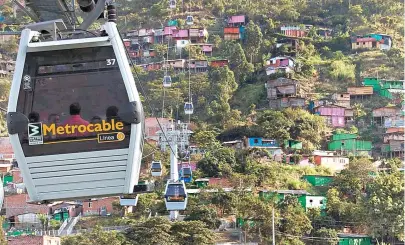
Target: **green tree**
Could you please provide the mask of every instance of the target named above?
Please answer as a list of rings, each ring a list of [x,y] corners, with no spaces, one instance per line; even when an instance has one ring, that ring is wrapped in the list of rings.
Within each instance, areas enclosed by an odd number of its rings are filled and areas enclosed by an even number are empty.
[[[275,139],[279,142],[283,142],[286,140],[290,139],[290,135],[289,130],[294,123],[288,118],[280,111],[267,110],[261,113],[257,119],[257,124],[262,128],[264,133],[266,137],[270,138]]]
[[[216,229],[220,226],[221,222],[219,218],[216,210],[210,207],[198,205],[191,210],[189,214],[184,220],[185,221],[200,221],[204,223],[210,229]]]
[[[169,245],[174,244],[172,238],[170,234],[171,230],[171,224],[168,219],[160,217],[156,217],[145,220],[140,220],[133,224],[129,229],[125,231],[125,236],[130,244],[137,245]]]
[[[257,56],[263,41],[263,35],[259,26],[257,25],[252,21],[250,21],[247,26],[246,29],[246,38],[245,42],[246,46],[246,50],[250,57],[250,63],[252,63]]]
[[[333,229],[330,229],[322,227],[322,228],[316,231],[315,230],[314,236],[323,238],[325,240],[314,240],[313,245],[334,245],[338,244],[339,240],[337,233],[337,231]]]
[[[199,169],[203,172],[206,177],[210,177],[219,176],[217,177],[226,176],[230,176],[236,164],[235,153],[233,149],[220,146],[216,149],[213,149],[205,154],[205,157],[197,163]]]
[[[127,244],[125,238],[122,234],[115,231],[103,231],[100,226],[96,226],[91,232],[83,233],[78,235],[70,236],[63,236],[61,245],[122,245]]]
[[[230,41],[225,41],[221,43],[220,51],[221,49],[222,53],[222,56],[227,58],[229,61],[229,65],[230,69],[234,72],[236,82],[239,84],[246,80],[247,76],[254,71],[254,68],[252,64],[248,63],[246,58],[245,53],[242,47],[239,43],[229,42]]]
[[[369,198],[366,204],[369,226],[372,230],[374,236],[382,239],[388,241],[396,239],[403,240],[404,238],[404,181],[404,175],[397,168],[392,168],[390,173],[380,173],[375,179],[374,183],[370,184],[368,190],[369,194]]]
[[[352,63],[348,61],[336,60],[332,62],[330,66],[329,76],[333,79],[335,79],[341,81],[346,81],[353,82],[355,78],[355,65],[351,64]]]
[[[216,238],[216,234],[211,229],[207,228],[203,222],[199,221],[185,221],[181,222],[177,222],[173,223],[170,231],[174,242],[175,241],[180,245],[187,245],[191,244],[196,245],[209,245],[215,243]]]
[[[305,211],[295,198],[289,201],[288,205],[284,206],[281,211],[284,219],[282,220],[279,228],[282,233],[281,240],[280,244],[301,244],[296,237],[300,237],[311,233],[312,227],[311,222],[307,215],[306,215]],[[283,233],[290,235],[288,236],[284,236]]]

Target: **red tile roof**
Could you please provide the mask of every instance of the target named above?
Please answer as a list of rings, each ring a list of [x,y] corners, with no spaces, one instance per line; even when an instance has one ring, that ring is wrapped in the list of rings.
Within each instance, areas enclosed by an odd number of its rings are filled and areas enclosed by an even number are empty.
[[[356,42],[375,42],[378,41],[374,38],[358,38],[357,37]]]
[[[18,195],[14,195],[6,196],[4,202],[4,206],[6,210],[6,218],[27,213],[35,213],[48,214],[49,210],[49,206],[42,204],[43,205],[33,204],[29,204],[26,202],[30,199],[29,198],[28,194],[16,194]]]
[[[222,178],[209,178],[209,182],[208,185],[213,186],[219,186],[224,188],[228,187],[232,187],[232,186],[228,179]]]

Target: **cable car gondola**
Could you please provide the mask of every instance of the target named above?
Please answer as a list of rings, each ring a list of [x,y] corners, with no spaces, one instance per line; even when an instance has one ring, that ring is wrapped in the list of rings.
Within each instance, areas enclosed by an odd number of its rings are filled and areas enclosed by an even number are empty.
[[[186,191],[186,187],[185,186],[184,181],[180,181],[170,180],[167,183],[165,193],[165,197],[166,209],[170,211],[183,210],[185,210],[187,203],[188,196]]]
[[[120,197],[120,205],[123,206],[136,206],[138,201],[139,195],[127,194],[128,195],[124,195]]]
[[[176,8],[176,1],[174,0],[169,0],[169,7],[172,9]]]
[[[189,25],[193,25],[193,20],[194,22],[193,16],[187,16],[186,20],[186,24]]]
[[[186,183],[190,183],[192,180],[192,171],[191,167],[183,167],[181,171],[181,177],[180,179],[184,181]]]
[[[151,175],[154,177],[158,177],[162,176],[162,166],[161,161],[154,161],[152,162],[151,171]]]
[[[171,76],[166,76],[168,75],[164,76],[163,81],[163,87],[171,87],[172,81]]]
[[[190,102],[186,102],[184,106],[185,115],[186,114],[188,115],[193,114],[193,104]]]
[[[11,143],[24,179],[31,202],[40,202],[84,198],[88,199],[101,196],[116,196],[133,193],[133,188],[138,183],[143,144],[143,134],[144,122],[142,105],[127,58],[125,47],[114,22],[108,22],[103,26],[104,36],[61,40],[62,34],[56,35],[52,41],[45,40],[38,42],[41,37],[41,30],[46,29],[53,33],[54,26],[63,27],[64,23],[59,20],[50,24],[46,22],[31,25],[22,31],[8,106],[7,124]]]

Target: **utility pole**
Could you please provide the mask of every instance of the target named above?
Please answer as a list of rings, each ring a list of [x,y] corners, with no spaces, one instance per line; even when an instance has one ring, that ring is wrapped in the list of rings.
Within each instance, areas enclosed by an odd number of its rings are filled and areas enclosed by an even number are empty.
[[[275,242],[275,219],[274,210],[274,206],[272,209],[272,245],[273,245],[277,244]]]

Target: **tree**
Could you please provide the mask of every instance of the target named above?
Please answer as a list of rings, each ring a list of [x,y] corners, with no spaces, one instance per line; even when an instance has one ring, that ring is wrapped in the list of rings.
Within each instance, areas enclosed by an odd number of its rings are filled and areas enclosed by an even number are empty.
[[[283,142],[286,140],[290,139],[290,135],[289,130],[293,123],[289,118],[285,117],[285,115],[279,111],[267,110],[260,114],[257,120],[257,124],[262,128],[264,133],[266,137],[277,140],[279,142]]]
[[[296,198],[289,200],[289,203],[282,208],[282,215],[284,219],[281,221],[280,228],[280,232],[282,232],[280,244],[289,244],[289,242],[293,244],[302,244],[297,237],[301,237],[307,234],[310,234],[312,227],[310,219],[307,216],[304,209],[302,207],[298,202]],[[282,234],[289,234],[287,236]]]
[[[245,53],[242,47],[239,43],[229,42],[230,41],[226,42],[226,41],[221,43],[221,45],[220,49],[222,52],[222,56],[226,57],[229,61],[229,65],[230,69],[234,72],[235,76],[235,81],[239,84],[246,80],[247,76],[254,71],[254,69],[253,65],[247,62],[246,58]]]
[[[209,245],[214,243],[216,238],[216,234],[212,230],[208,229],[204,223],[200,221],[184,221],[178,222],[173,223],[170,231],[173,241],[177,242],[180,245],[187,245],[191,244],[196,245]]]
[[[221,144],[220,143],[217,139],[216,141],[217,134],[215,131],[209,130],[202,130],[197,132],[192,135],[193,141],[199,146],[204,149],[216,148],[217,147]]]
[[[338,244],[339,240],[336,230],[322,227],[322,228],[316,231],[315,230],[314,236],[324,238],[324,240],[314,240],[313,245],[334,245]]]
[[[155,217],[145,220],[141,220],[134,224],[124,233],[126,237],[130,244],[137,245],[170,245],[174,243],[170,234],[171,224],[168,219],[160,217]]]
[[[208,76],[210,83],[210,94],[209,99],[211,102],[207,108],[207,115],[211,116],[210,121],[218,122],[223,125],[226,121],[230,119],[231,110],[230,106],[229,101],[233,93],[237,90],[238,85],[235,81],[234,73],[226,66],[226,67],[215,68],[209,71]]]
[[[204,222],[208,229],[216,229],[220,226],[221,222],[218,217],[217,211],[214,209],[210,207],[199,205],[198,205],[191,210],[189,215],[183,220],[186,221],[199,221]]]
[[[205,155],[205,157],[197,163],[198,168],[203,172],[205,176],[209,177],[218,176],[230,176],[236,164],[235,153],[233,149],[220,146],[216,149],[212,149],[212,151],[208,151]]]
[[[370,184],[368,189],[369,195],[368,201],[366,204],[368,215],[368,223],[372,231],[374,236],[387,241],[396,239],[403,240],[404,238],[404,192],[404,176],[399,170],[395,168],[391,168],[390,173],[380,173],[375,179],[374,183]]]
[[[263,40],[263,35],[259,26],[257,25],[252,21],[250,21],[247,26],[246,29],[246,41],[245,39],[246,49],[247,53],[250,54],[250,63],[254,62],[253,61],[253,58],[256,58],[260,49]]]
[[[103,231],[100,226],[96,226],[91,232],[83,233],[78,235],[70,236],[63,236],[61,245],[122,245],[127,244],[125,238],[122,234],[115,231]]]

